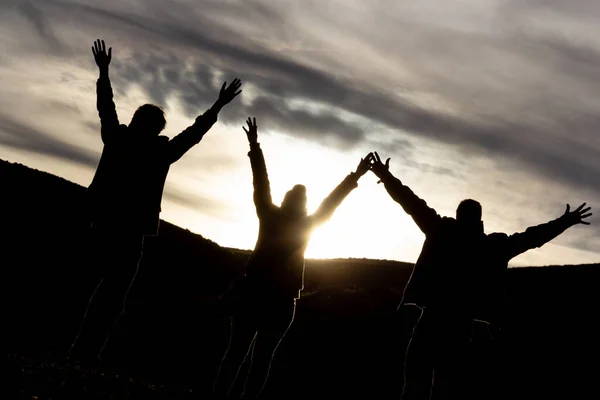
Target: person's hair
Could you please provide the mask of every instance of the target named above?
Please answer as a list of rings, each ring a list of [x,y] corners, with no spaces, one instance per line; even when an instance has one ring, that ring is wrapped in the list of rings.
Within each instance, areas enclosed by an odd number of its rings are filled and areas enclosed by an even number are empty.
[[[281,207],[282,210],[290,212],[294,214],[300,214],[304,215],[307,214],[306,205],[306,187],[303,185],[296,185],[286,193],[282,202]]]
[[[144,104],[136,110],[131,121],[130,126],[134,127],[142,131],[154,133],[157,135],[165,128],[166,124],[165,112],[161,107],[151,104]]]
[[[471,222],[476,222],[481,221],[482,215],[482,207],[480,203],[472,199],[466,199],[461,201],[456,211],[456,219],[460,221]]]

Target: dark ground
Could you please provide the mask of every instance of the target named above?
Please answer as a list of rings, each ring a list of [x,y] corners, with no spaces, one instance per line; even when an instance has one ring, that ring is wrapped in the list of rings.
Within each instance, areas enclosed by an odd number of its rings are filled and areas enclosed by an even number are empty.
[[[74,336],[96,277],[86,268],[84,217],[80,207],[84,188],[42,172],[0,161],[3,251],[2,263],[7,296],[7,310],[4,327],[9,367],[5,398],[45,399],[76,398],[205,399],[227,340],[227,324],[217,313],[213,301],[242,270],[247,253],[223,248],[208,240],[167,223],[162,223],[159,237],[147,240],[145,255],[123,324],[110,343],[106,363],[100,371],[81,371],[64,365],[60,358]],[[398,315],[394,311],[412,266],[404,263],[366,260],[308,261],[306,277],[307,295],[299,300],[295,323],[282,344],[275,359],[266,398],[279,399],[331,399],[346,398],[397,399],[402,382],[402,359],[410,327],[416,315]],[[600,265],[509,269],[504,331],[499,341],[489,341],[478,324],[470,352],[472,398],[485,399],[585,399],[600,398],[598,384],[600,351],[599,296]]]

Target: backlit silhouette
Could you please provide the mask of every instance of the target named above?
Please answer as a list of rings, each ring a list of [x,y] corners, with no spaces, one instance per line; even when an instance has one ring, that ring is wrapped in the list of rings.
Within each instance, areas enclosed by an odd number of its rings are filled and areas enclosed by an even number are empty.
[[[241,81],[237,78],[227,87],[223,84],[218,99],[210,109],[196,118],[195,123],[172,139],[160,135],[166,124],[164,112],[160,107],[150,104],[143,105],[137,109],[129,125],[120,124],[116,111],[109,76],[109,66],[112,55],[112,48],[107,51],[104,41],[97,40],[92,49],[100,74],[97,84],[97,108],[101,122],[101,136],[104,146],[100,161],[93,180],[88,189],[89,204],[92,217],[91,232],[92,253],[89,257],[93,267],[102,277],[89,302],[81,328],[70,350],[76,358],[94,360],[99,357],[117,317],[123,312],[126,298],[137,272],[145,235],[157,235],[161,202],[165,181],[171,164],[178,160],[200,140],[216,121],[219,111],[240,93]]]
[[[245,276],[222,298],[227,312],[231,317],[231,334],[229,347],[223,359],[214,389],[217,396],[226,398],[238,376],[241,364],[247,356],[251,356],[251,365],[242,398],[257,398],[262,391],[268,377],[271,361],[279,344],[293,322],[296,302],[303,288],[304,266],[304,255],[313,229],[327,221],[345,198],[357,185],[357,180],[368,171],[372,154],[361,160],[356,171],[349,174],[321,204],[314,214],[308,216],[306,208],[306,188],[302,185],[297,185],[287,192],[280,207],[273,204],[265,160],[259,144],[256,121],[249,118],[245,130],[250,146],[249,156],[253,173],[254,201],[260,224],[258,238],[255,248],[247,264]]]
[[[456,218],[442,217],[389,172],[389,157],[384,165],[376,151],[370,168],[379,178],[392,198],[410,215],[426,237],[421,253],[405,290],[401,305],[414,305],[424,310],[415,327],[406,358],[403,399],[428,399],[431,395],[435,398],[461,398],[458,388],[461,371],[460,361],[464,356],[463,351],[470,338],[471,326],[474,319],[494,323],[503,288],[504,276],[510,259],[530,249],[539,247],[553,239],[570,227],[579,224],[590,225],[584,219],[592,215],[589,207],[585,208],[585,203],[572,212],[568,204],[562,216],[550,222],[529,228],[524,232],[511,235],[500,233],[484,234],[481,205],[477,201],[469,199],[461,202],[456,211]]]

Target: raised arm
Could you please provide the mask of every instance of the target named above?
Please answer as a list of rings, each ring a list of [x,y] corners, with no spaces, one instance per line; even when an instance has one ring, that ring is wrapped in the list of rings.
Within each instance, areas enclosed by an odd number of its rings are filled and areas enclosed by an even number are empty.
[[[319,207],[312,216],[312,222],[315,227],[326,222],[329,220],[335,211],[351,191],[358,186],[358,179],[364,175],[369,169],[374,156],[370,152],[365,158],[361,160],[355,172],[350,173],[322,202]]]
[[[413,193],[411,189],[404,185],[400,180],[393,176],[389,170],[389,157],[384,165],[376,151],[374,154],[374,161],[371,166],[371,170],[378,176],[380,180],[384,185],[391,198],[402,206],[406,213],[410,215],[423,233],[428,234],[434,231],[441,220],[441,218],[434,209],[428,206],[426,202]]]
[[[586,203],[584,203],[571,213],[569,204],[567,203],[565,213],[560,217],[547,223],[527,228],[523,233],[516,233],[508,237],[505,250],[506,256],[510,259],[528,250],[540,247],[558,236],[571,227],[578,224],[589,225],[591,224],[584,220],[592,215],[590,207],[585,208]]]
[[[101,123],[101,136],[104,144],[109,143],[116,134],[119,122],[114,101],[113,100],[113,94],[109,77],[109,66],[112,56],[112,48],[109,48],[107,53],[104,40],[97,39],[94,43],[92,49],[95,61],[99,69],[99,78],[97,81],[97,108]]]
[[[197,117],[193,124],[168,142],[168,160],[172,163],[178,160],[189,150],[195,145],[199,143],[203,137],[214,124],[217,120],[218,114],[225,105],[232,101],[235,97],[241,93],[241,81],[236,77],[227,88],[224,81],[218,98],[211,108],[201,115]]]
[[[242,127],[246,133],[250,147],[248,155],[250,159],[253,176],[254,196],[254,201],[258,217],[262,218],[273,206],[269,180],[265,161],[263,153],[258,142],[258,136],[256,119],[247,118],[248,129]]]

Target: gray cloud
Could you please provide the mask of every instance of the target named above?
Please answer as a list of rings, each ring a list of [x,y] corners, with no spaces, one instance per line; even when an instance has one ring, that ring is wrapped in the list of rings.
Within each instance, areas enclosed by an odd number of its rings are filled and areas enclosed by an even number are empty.
[[[371,12],[360,24],[352,25],[341,19],[329,20],[325,10],[315,10],[315,23],[329,24],[332,32],[342,32],[387,55],[391,63],[419,78],[413,82],[391,76],[388,83],[374,80],[369,76],[353,76],[342,71],[318,67],[322,55],[311,53],[317,60],[296,58],[297,53],[280,50],[298,47],[297,43],[311,43],[294,30],[293,21],[284,9],[293,3],[247,1],[235,3],[235,7],[214,1],[188,3],[145,1],[145,12],[108,2],[103,8],[75,1],[49,0],[35,3],[53,22],[76,21],[72,27],[92,27],[116,37],[112,75],[116,90],[126,91],[130,84],[141,84],[152,102],[163,104],[170,95],[180,99],[189,117],[193,117],[211,104],[219,89],[212,84],[216,73],[223,72],[227,80],[237,75],[258,88],[259,96],[246,107],[239,102],[226,108],[220,117],[220,121],[238,125],[249,115],[256,115],[268,127],[310,140],[328,140],[339,148],[375,141],[367,136],[369,127],[352,124],[340,116],[342,111],[359,115],[390,131],[399,130],[412,137],[421,136],[452,145],[459,153],[484,152],[498,159],[500,168],[516,172],[527,169],[570,185],[600,193],[600,137],[598,133],[600,106],[600,52],[597,47],[562,35],[546,35],[528,22],[539,1],[511,2],[493,11],[492,24],[468,31],[458,10],[437,24],[435,13],[417,18],[409,13],[386,11],[391,2],[370,2]],[[566,18],[584,18],[598,22],[600,11],[586,2],[554,2],[543,2],[545,7]],[[452,113],[393,94],[392,86],[405,86],[409,93],[421,89],[451,100],[458,112]],[[290,107],[289,100],[315,101],[328,107],[321,113]],[[340,54],[348,64],[370,62],[361,53]],[[245,34],[246,26],[261,26],[265,33],[258,38]],[[130,59],[119,58],[119,48],[132,48],[135,42],[137,50]],[[413,166],[424,170],[429,167],[412,159]],[[376,26],[366,22],[381,17]],[[38,23],[38,35],[47,23]],[[274,47],[269,39],[282,44]]]
[[[217,217],[223,218],[227,218],[227,209],[218,202],[205,196],[194,195],[190,195],[187,191],[183,191],[179,189],[169,186],[164,193],[164,198],[181,206],[187,207],[205,212]]]
[[[216,2],[202,2],[199,13],[180,3],[147,2],[147,14],[135,14],[120,7],[101,8],[78,2],[49,0],[43,4],[53,18],[65,17],[101,24],[109,30],[135,32],[150,36],[141,44],[145,53],[123,62],[115,57],[115,82],[119,88],[127,82],[141,84],[153,102],[163,104],[168,96],[173,95],[182,100],[188,114],[192,116],[208,106],[217,93],[212,84],[212,74],[218,70],[231,77],[238,74],[246,81],[255,84],[262,94],[247,109],[237,105],[224,110],[221,121],[238,124],[249,114],[255,114],[279,130],[311,140],[333,138],[339,147],[363,142],[365,135],[363,128],[348,123],[332,111],[317,115],[304,110],[290,109],[285,100],[294,99],[308,99],[362,116],[393,129],[401,129],[411,134],[421,135],[461,147],[480,149],[511,159],[538,172],[571,184],[594,188],[600,173],[600,151],[598,135],[589,132],[591,125],[585,110],[567,110],[549,101],[531,105],[548,113],[552,119],[552,125],[537,126],[529,121],[502,114],[502,109],[482,120],[467,115],[459,117],[424,108],[380,90],[366,81],[345,81],[336,77],[335,71],[324,72],[292,60],[288,54],[271,50],[235,31],[233,22],[246,17],[252,23],[266,23],[271,20],[277,22],[269,27],[273,35],[286,33],[285,18],[277,7],[270,7],[260,2],[238,3],[234,14],[227,14],[231,21],[220,18],[228,11]],[[537,38],[532,36],[523,42],[498,43],[525,58],[540,57],[548,70],[558,71],[597,83],[599,52],[554,38]],[[49,29],[39,10],[29,2],[23,8],[41,36]],[[440,50],[445,43],[475,40],[471,37],[444,31],[448,38],[437,45]],[[570,133],[574,130],[584,135],[589,141],[573,141]],[[451,54],[451,46],[436,60],[442,65]],[[522,138],[527,136],[544,141],[544,147]],[[195,51],[196,55],[187,59],[180,57]],[[478,42],[489,44],[486,38],[477,38]],[[192,62],[191,70],[186,69],[188,60]],[[445,90],[443,81],[440,90]]]
[[[63,56],[68,56],[69,54],[68,50],[58,38],[56,35],[51,22],[43,12],[31,1],[23,1],[18,4],[17,8],[20,13],[34,28],[38,36],[46,45],[50,47],[55,54],[59,54]]]
[[[34,153],[72,161],[86,167],[95,168],[97,164],[97,156],[91,152],[49,135],[48,134],[8,116],[0,115],[0,144],[15,149],[28,151]]]
[[[167,97],[173,96],[182,101],[187,116],[193,118],[206,109],[216,100],[220,87],[213,84],[216,72],[207,65],[198,62],[190,65],[173,54],[137,54],[125,61],[115,61],[114,70],[114,87],[122,91],[134,84],[142,86],[153,102],[160,105],[165,104]],[[364,129],[343,120],[332,112],[325,111],[317,114],[301,109],[291,108],[286,101],[285,91],[282,96],[276,89],[260,95],[248,106],[244,107],[239,102],[223,110],[219,118],[223,123],[239,125],[249,116],[255,116],[261,121],[266,121],[261,125],[307,139],[327,140],[329,138],[337,139],[337,143],[345,147],[358,143],[365,137]],[[236,73],[230,71],[225,73],[226,79],[241,75],[244,79],[262,88],[273,83],[257,76],[248,78],[248,72]],[[289,98],[301,97],[290,91]]]
[[[511,158],[544,174],[571,184],[593,187],[600,175],[598,148],[585,143],[578,143],[569,139],[569,130],[581,128],[580,114],[576,110],[556,116],[553,128],[557,134],[547,135],[545,127],[532,126],[525,121],[516,121],[507,116],[499,115],[484,122],[467,118],[460,118],[422,108],[367,87],[350,82],[342,82],[327,74],[295,63],[278,54],[243,47],[244,40],[238,46],[219,41],[182,26],[164,26],[168,39],[199,48],[213,57],[218,58],[230,68],[233,64],[242,72],[243,77],[269,95],[258,98],[246,111],[241,107],[225,109],[222,120],[228,122],[234,119],[236,124],[247,115],[257,115],[283,131],[310,139],[323,138],[322,132],[343,139],[337,143],[358,143],[364,138],[364,131],[331,114],[317,117],[305,111],[289,110],[282,99],[304,98],[328,104],[365,117],[392,128],[399,128],[414,134],[420,134],[455,145],[482,149]],[[195,70],[200,72],[186,77],[189,86],[183,90],[177,85],[182,83],[174,68],[176,56],[160,61],[155,57],[151,61],[138,64],[136,76],[155,76],[142,84],[155,101],[160,101],[172,93],[180,93],[188,112],[193,112],[215,92],[208,84],[209,65],[196,65]],[[542,47],[560,53],[553,58],[566,60],[582,69],[591,62],[596,63],[595,58],[588,56],[576,58],[572,54],[580,54],[580,50],[564,43],[545,41]],[[521,139],[524,132],[529,136],[547,140],[545,148]],[[162,75],[170,79],[161,79],[157,65],[170,65]],[[137,25],[152,30],[148,21]],[[227,32],[226,37],[235,37],[233,33]],[[235,74],[222,67],[231,77]],[[589,137],[594,140],[598,135]]]

